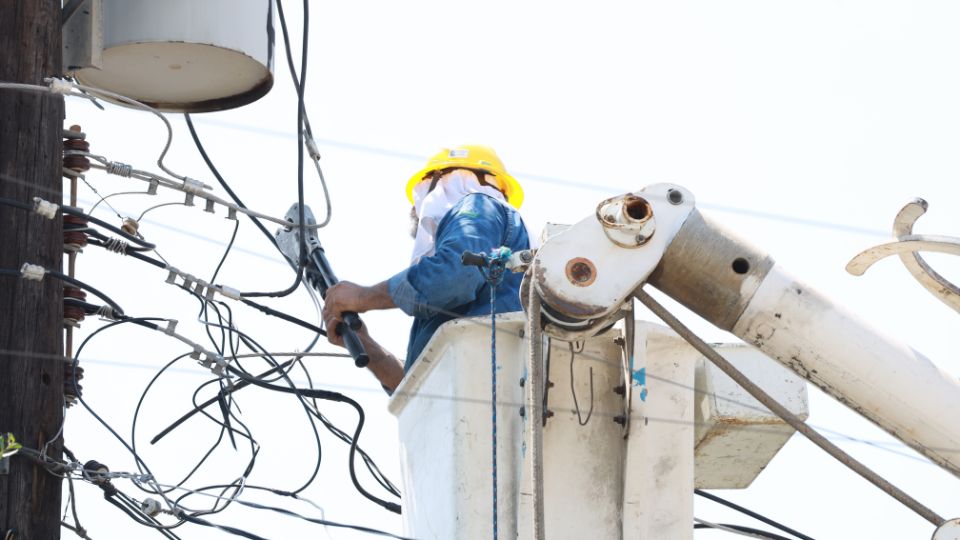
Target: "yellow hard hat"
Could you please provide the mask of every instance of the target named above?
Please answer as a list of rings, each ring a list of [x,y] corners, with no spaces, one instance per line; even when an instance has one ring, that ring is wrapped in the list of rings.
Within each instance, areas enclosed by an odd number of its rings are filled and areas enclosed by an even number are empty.
[[[452,148],[444,149],[429,159],[426,166],[411,177],[406,186],[406,194],[412,205],[414,187],[423,180],[425,176],[434,171],[450,168],[461,168],[484,171],[494,176],[500,184],[500,188],[505,194],[508,203],[518,209],[522,203],[524,196],[521,186],[506,170],[502,162],[493,149],[483,145],[463,145]]]

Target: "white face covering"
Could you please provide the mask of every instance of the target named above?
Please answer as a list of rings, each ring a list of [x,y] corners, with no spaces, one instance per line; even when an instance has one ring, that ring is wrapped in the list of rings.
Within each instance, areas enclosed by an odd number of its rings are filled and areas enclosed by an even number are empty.
[[[422,257],[434,255],[435,249],[435,237],[437,228],[444,215],[465,196],[472,193],[483,193],[506,203],[503,193],[494,188],[480,184],[475,173],[469,170],[457,169],[442,176],[432,191],[428,192],[431,182],[424,181],[415,186],[413,194],[415,208],[419,221],[415,238],[415,243],[411,258],[411,265],[416,264]]]

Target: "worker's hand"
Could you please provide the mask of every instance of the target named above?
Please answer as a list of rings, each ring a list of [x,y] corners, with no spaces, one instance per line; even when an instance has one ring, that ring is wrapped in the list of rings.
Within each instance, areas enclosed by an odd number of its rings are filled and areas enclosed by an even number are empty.
[[[343,346],[342,339],[336,335],[336,326],[342,319],[343,312],[348,311],[358,313],[363,313],[369,309],[365,302],[365,298],[369,297],[369,287],[364,287],[348,281],[341,281],[328,289],[324,302],[322,316],[328,332],[328,340],[335,345]]]
[[[396,307],[389,294],[387,281],[369,287],[363,286],[347,281],[342,281],[328,288],[322,312],[323,319],[328,332],[328,340],[335,345],[342,346],[342,340],[336,334],[335,330],[338,323],[342,321],[343,312],[363,313],[371,310],[382,309],[388,309]]]
[[[343,337],[336,332],[336,327],[340,320],[330,325],[326,325],[327,335],[328,342],[336,346],[345,347]],[[368,328],[365,323],[360,329],[355,332],[362,342],[364,342],[365,338],[369,338]]]

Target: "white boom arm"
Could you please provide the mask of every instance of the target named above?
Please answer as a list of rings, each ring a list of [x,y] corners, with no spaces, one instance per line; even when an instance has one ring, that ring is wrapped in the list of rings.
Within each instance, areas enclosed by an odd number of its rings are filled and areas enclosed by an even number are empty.
[[[548,240],[537,254],[539,272],[532,281],[542,299],[547,332],[568,339],[594,334],[620,317],[620,306],[642,285],[648,282],[718,327],[731,332],[806,379],[955,475],[960,474],[960,416],[943,412],[960,410],[960,383],[917,352],[871,328],[858,317],[790,275],[765,254],[717,226],[695,209],[693,194],[678,185],[656,184],[637,192],[602,201],[595,214]]]

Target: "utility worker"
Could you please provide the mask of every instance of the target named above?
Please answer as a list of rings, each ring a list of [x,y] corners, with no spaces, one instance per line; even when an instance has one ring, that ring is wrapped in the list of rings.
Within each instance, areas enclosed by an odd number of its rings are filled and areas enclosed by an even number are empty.
[[[411,231],[415,241],[410,266],[377,285],[362,286],[344,280],[328,289],[322,314],[327,329],[335,328],[345,311],[360,313],[372,310],[397,308],[414,317],[405,362],[401,362],[372,339],[365,326],[357,333],[370,358],[368,366],[388,393],[392,393],[416,360],[434,333],[443,323],[456,318],[490,314],[490,287],[476,267],[465,266],[460,262],[463,252],[485,253],[503,245],[516,252],[530,247],[528,232],[517,210],[523,201],[523,191],[518,182],[509,174],[493,149],[479,145],[464,145],[442,151],[432,157],[424,168],[411,177],[406,186],[407,197],[413,205],[411,216],[415,229]],[[506,272],[496,292],[496,312],[501,313],[521,310],[519,290],[522,274]],[[331,331],[327,336],[331,343],[342,346],[342,338]]]

